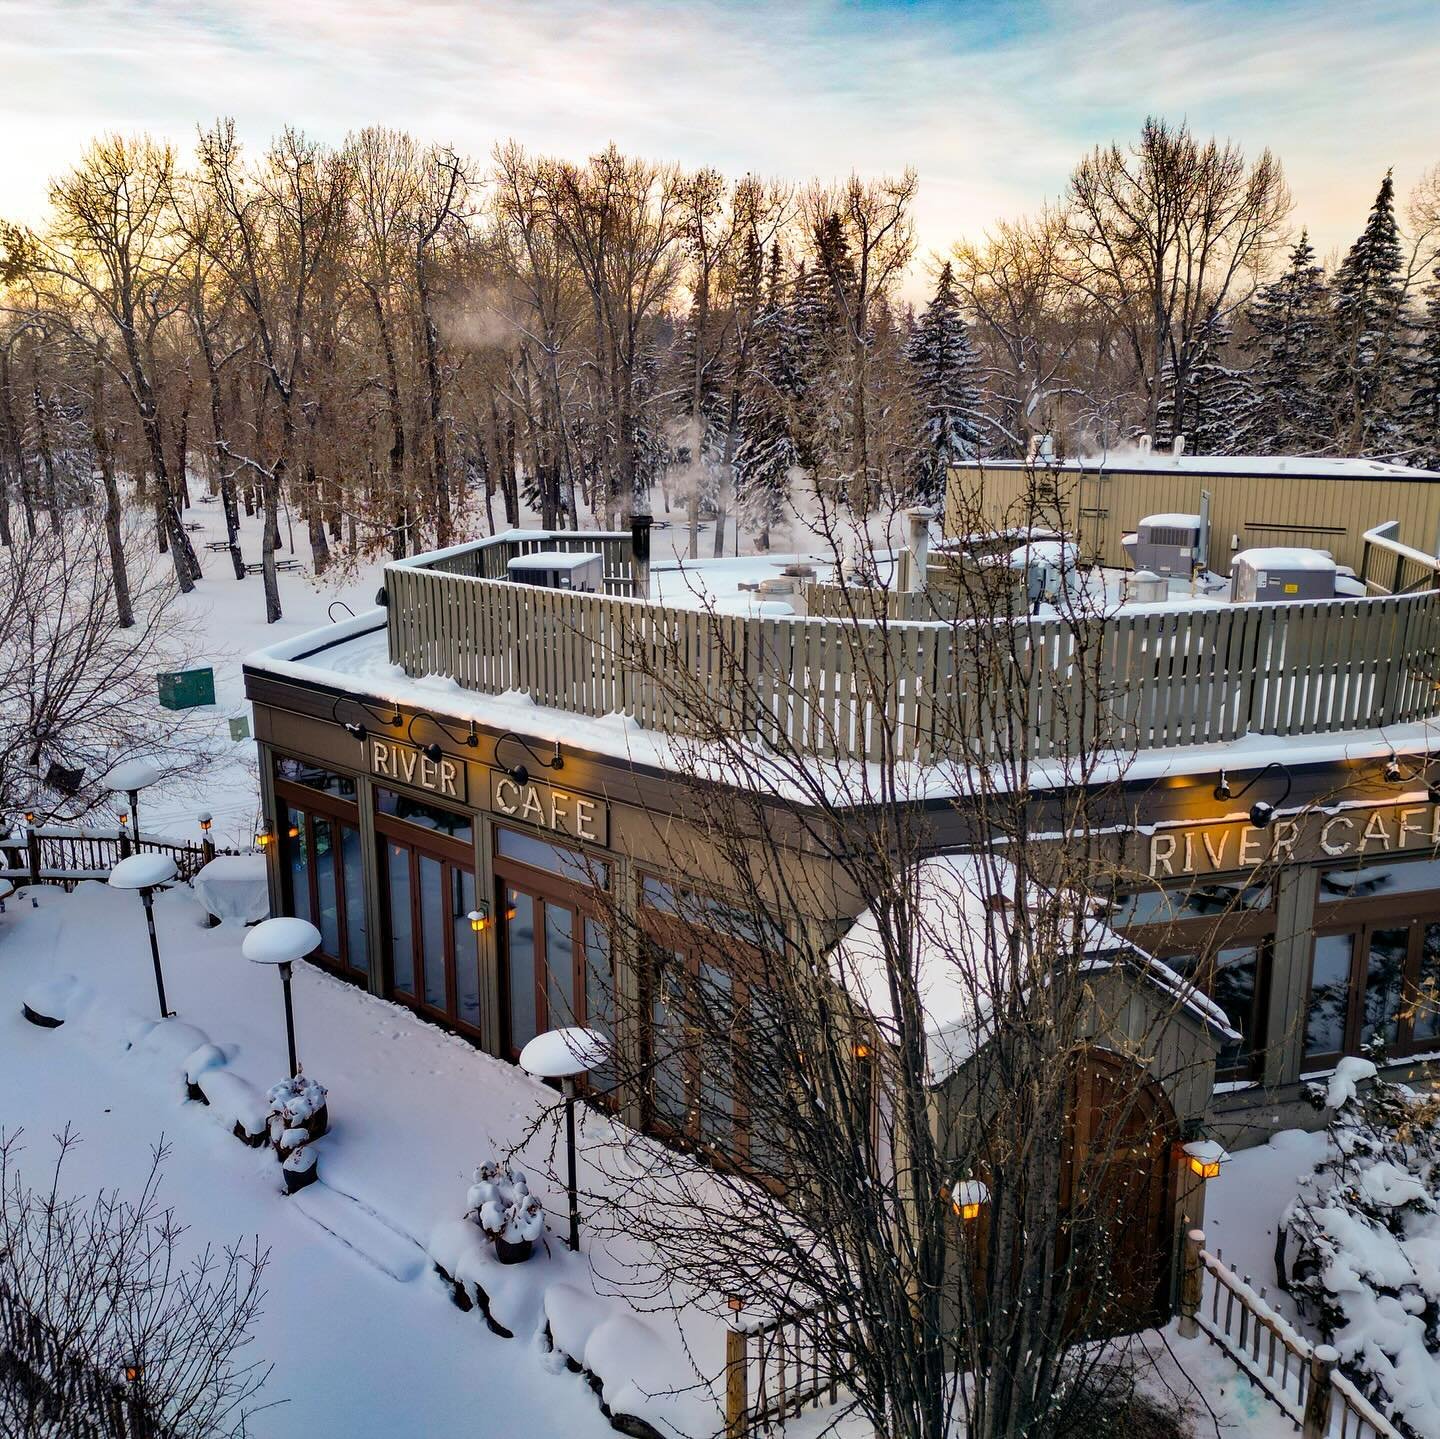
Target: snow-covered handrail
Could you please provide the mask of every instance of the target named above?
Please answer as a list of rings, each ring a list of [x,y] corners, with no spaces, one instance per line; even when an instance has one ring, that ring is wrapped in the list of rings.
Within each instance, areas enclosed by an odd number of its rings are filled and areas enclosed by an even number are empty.
[[[1225,1265],[1220,1252],[1211,1253],[1203,1248],[1204,1234],[1196,1229],[1186,1236],[1180,1331],[1185,1338],[1200,1332],[1232,1359],[1302,1432],[1302,1439],[1402,1439],[1398,1431],[1337,1367],[1338,1353],[1328,1345],[1313,1345],[1266,1301],[1265,1294]]]
[[[1382,595],[1397,595],[1435,588],[1440,574],[1440,560],[1434,555],[1405,544],[1398,539],[1400,527],[1398,519],[1377,526],[1363,533],[1361,569],[1358,577],[1370,593]],[[1382,556],[1393,561],[1393,571],[1387,575],[1388,585],[1375,577],[1382,567],[1379,561]]]

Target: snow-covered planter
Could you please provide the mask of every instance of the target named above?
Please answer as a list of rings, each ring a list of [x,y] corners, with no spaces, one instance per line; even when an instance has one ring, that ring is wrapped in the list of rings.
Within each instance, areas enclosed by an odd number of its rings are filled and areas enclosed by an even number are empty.
[[[268,1128],[270,1140],[282,1161],[299,1145],[318,1139],[328,1131],[328,1090],[307,1076],[298,1075],[272,1087],[267,1094],[270,1111]]]
[[[1406,1433],[1440,1439],[1440,1097],[1381,1081],[1372,1060],[1347,1057],[1327,1084],[1310,1086],[1311,1101],[1330,1111],[1327,1153],[1283,1216],[1283,1234],[1291,1257],[1287,1285],[1304,1315],[1339,1353],[1341,1370]]]
[[[522,1262],[530,1257],[534,1243],[543,1233],[544,1215],[540,1203],[529,1191],[525,1175],[518,1167],[490,1162],[478,1167],[467,1196],[467,1215],[494,1241],[497,1260],[507,1264]]]
[[[287,1193],[293,1194],[315,1182],[318,1178],[317,1151],[305,1144],[301,1144],[288,1154],[281,1166]]]

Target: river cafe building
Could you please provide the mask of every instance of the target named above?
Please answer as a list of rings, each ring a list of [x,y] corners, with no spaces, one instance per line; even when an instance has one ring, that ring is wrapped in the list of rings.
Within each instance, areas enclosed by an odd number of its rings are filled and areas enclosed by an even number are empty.
[[[533,1034],[570,1022],[610,1027],[607,995],[640,992],[602,917],[617,905],[644,928],[703,922],[704,839],[686,825],[686,793],[654,741],[668,722],[663,700],[623,668],[604,636],[638,616],[680,637],[701,680],[710,661],[697,608],[653,599],[644,525],[634,535],[516,532],[387,566],[381,609],[256,653],[244,665],[259,749],[274,912],[311,918],[324,940],[314,962],[512,1061]],[[1117,712],[1135,756],[1111,793],[1115,888],[1108,925],[1191,981],[1210,1004],[1178,1006],[1150,1062],[1156,1146],[1147,1178],[1157,1251],[1171,1245],[1180,1213],[1197,1217],[1181,1141],[1205,1132],[1231,1147],[1259,1141],[1273,1128],[1314,1121],[1301,1086],[1377,1039],[1400,1074],[1422,1076],[1440,1038],[1440,765],[1427,769],[1432,717],[1440,718],[1440,593],[1435,591],[1287,604],[1148,606],[1117,619]],[[761,657],[747,673],[763,709],[767,665],[802,687],[826,662],[816,619],[746,611],[745,597],[709,595],[734,647]],[[897,705],[921,762],[934,750],[915,676],[901,672],[894,696],[846,696],[844,677],[821,677],[810,702],[840,704],[822,731],[859,758],[867,751],[866,702]],[[514,561],[580,553],[600,557],[594,589],[569,588],[558,562],[544,588],[517,580]],[[921,624],[913,641],[924,673],[936,674],[947,627]],[[1144,1034],[1163,998],[1136,980],[1135,1030]],[[685,1095],[669,1096],[671,1132],[708,1110]],[[776,707],[769,716],[802,744],[816,729]],[[822,918],[838,937],[864,906],[860,901]],[[627,1121],[647,1122],[645,1096],[618,1095]],[[1055,832],[1044,793],[1036,796],[1035,833]],[[935,814],[940,847],[954,806],[939,802]],[[1036,756],[1055,751],[1037,731]]]

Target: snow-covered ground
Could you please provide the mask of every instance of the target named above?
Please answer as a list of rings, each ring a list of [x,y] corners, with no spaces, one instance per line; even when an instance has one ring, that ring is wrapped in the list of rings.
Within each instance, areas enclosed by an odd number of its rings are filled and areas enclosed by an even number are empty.
[[[581,1359],[603,1375],[610,1404],[694,1434],[714,1432],[719,1412],[695,1386],[685,1347],[716,1374],[723,1358],[722,1326],[696,1309],[682,1337],[672,1320],[638,1316],[594,1279],[589,1255],[572,1256],[563,1246],[565,1199],[545,1177],[554,1129],[545,1127],[519,1157],[550,1217],[549,1243],[526,1265],[485,1270],[486,1286],[515,1340],[502,1340],[452,1305],[425,1252],[436,1226],[462,1215],[473,1168],[519,1141],[537,1114],[554,1111],[555,1091],[405,1012],[302,964],[294,975],[298,1046],[304,1070],[330,1088],[331,1132],[318,1142],[321,1183],[287,1199],[273,1153],[245,1148],[230,1133],[227,1113],[185,1100],[185,1059],[208,1040],[217,1046],[225,1069],[262,1092],[286,1072],[281,992],[274,970],[241,957],[242,926],[203,929],[201,909],[185,888],[160,895],[156,908],[169,1002],[179,1017],[158,1024],[142,910],[137,898],[90,881],[69,894],[50,886],[11,898],[0,920],[0,1128],[26,1130],[25,1171],[41,1181],[53,1156],[49,1136],[72,1124],[82,1140],[66,1176],[74,1192],[138,1184],[162,1135],[173,1147],[164,1189],[196,1248],[255,1234],[272,1255],[254,1350],[277,1366],[266,1397],[287,1401],[254,1420],[256,1439],[308,1436],[591,1435],[611,1432],[589,1388],[541,1340],[547,1311]],[[67,1015],[60,1029],[39,1029],[22,1019],[22,999],[38,995]],[[649,1257],[610,1247],[598,1265],[604,1272],[632,1274]],[[607,1120],[584,1113],[580,1149],[614,1140]],[[582,1158],[580,1189],[599,1180]],[[76,982],[66,995],[54,983],[69,974]]]

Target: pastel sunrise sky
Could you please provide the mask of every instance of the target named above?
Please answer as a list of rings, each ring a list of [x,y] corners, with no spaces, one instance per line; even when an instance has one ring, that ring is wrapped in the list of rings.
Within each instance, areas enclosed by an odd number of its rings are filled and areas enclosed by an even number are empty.
[[[1294,223],[1308,225],[1322,253],[1349,245],[1388,166],[1402,197],[1440,157],[1440,0],[952,0],[948,3],[848,0],[378,0],[0,0],[0,214],[33,222],[43,215],[46,184],[97,131],[145,129],[188,149],[198,123],[231,114],[252,146],[289,121],[328,141],[370,122],[402,127],[484,158],[496,140],[511,136],[536,149],[579,158],[609,142],[654,158],[792,178],[895,171],[911,163],[922,176],[917,218],[922,249],[934,251],[1058,195],[1074,160],[1093,143],[1131,136],[1149,111],[1281,156],[1296,200]]]

